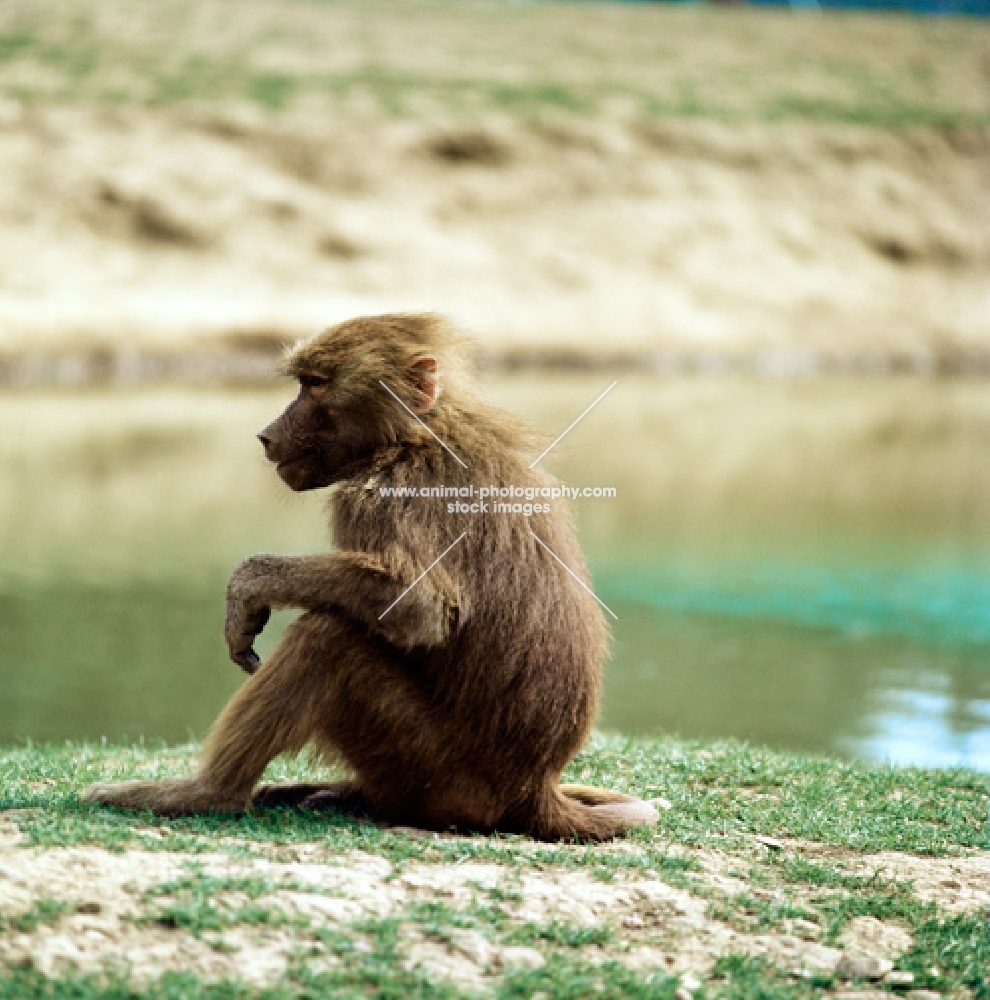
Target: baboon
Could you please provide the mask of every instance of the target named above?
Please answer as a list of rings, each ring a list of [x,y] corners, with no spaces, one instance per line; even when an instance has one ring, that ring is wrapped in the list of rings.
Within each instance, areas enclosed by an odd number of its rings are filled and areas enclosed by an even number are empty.
[[[171,815],[293,805],[361,814],[377,821],[439,830],[504,831],[545,839],[603,839],[656,820],[656,811],[642,800],[607,790],[558,783],[561,771],[586,740],[595,717],[609,632],[595,598],[573,576],[591,585],[568,515],[550,505],[534,513],[450,513],[448,497],[384,496],[380,487],[547,486],[554,480],[528,467],[532,440],[513,418],[479,399],[459,359],[462,340],[442,318],[399,314],[353,319],[296,346],[288,355],[284,371],[299,381],[298,397],[258,437],[282,480],[296,492],[335,485],[330,501],[333,553],[296,557],[257,554],[237,566],[228,585],[225,636],[231,658],[251,675],[222,712],[205,742],[198,774],[188,779],[94,785],[84,795],[89,801]],[[307,744],[350,769],[352,781],[256,786],[273,757],[298,752]],[[252,647],[273,608],[303,609],[262,666]]]

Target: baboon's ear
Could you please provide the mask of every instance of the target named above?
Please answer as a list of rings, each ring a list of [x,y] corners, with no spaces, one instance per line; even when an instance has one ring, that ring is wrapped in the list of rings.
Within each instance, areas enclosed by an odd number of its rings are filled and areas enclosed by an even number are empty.
[[[414,358],[409,364],[409,372],[411,380],[417,391],[409,407],[417,416],[422,416],[429,412],[436,404],[440,394],[439,367],[436,357],[429,355],[422,355]]]

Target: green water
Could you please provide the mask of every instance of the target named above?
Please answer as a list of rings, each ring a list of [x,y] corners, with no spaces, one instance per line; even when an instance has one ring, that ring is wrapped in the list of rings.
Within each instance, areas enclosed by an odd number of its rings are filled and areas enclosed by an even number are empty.
[[[580,499],[573,504],[600,598],[618,615],[601,723],[607,729],[708,738],[731,736],[775,746],[864,758],[990,768],[990,391],[979,382],[883,379],[807,381],[623,379],[548,455],[544,462],[571,486],[615,486],[617,497]],[[220,633],[225,577],[236,560],[254,551],[305,552],[326,547],[321,498],[289,494],[264,462],[252,432],[283,404],[288,388],[259,391],[172,391],[8,394],[0,405],[0,740],[199,737],[242,677],[226,659]],[[563,377],[487,380],[487,394],[554,436],[569,425],[611,380]],[[262,638],[265,651],[292,615],[282,613]]]

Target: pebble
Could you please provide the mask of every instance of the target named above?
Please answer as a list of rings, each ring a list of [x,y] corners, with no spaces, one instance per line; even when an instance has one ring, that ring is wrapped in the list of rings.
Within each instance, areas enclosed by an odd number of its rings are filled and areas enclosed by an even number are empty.
[[[680,987],[692,993],[701,987],[701,982],[696,976],[689,972],[684,972],[680,978]]]
[[[934,991],[921,989],[923,990],[910,990],[906,995],[907,1000],[941,1000],[941,994]]]
[[[453,944],[457,951],[483,969],[488,967],[494,963],[496,954],[492,944],[477,931],[469,930],[460,930],[454,935]]]
[[[33,963],[32,953],[30,949],[15,949],[7,950],[4,960],[5,964],[10,968],[15,969],[28,969],[32,967]]]
[[[811,921],[801,918],[797,918],[792,921],[792,928],[795,934],[805,940],[812,940],[817,939],[820,935],[821,931],[818,925]]]
[[[910,972],[898,970],[893,970],[884,976],[884,982],[891,985],[900,986],[909,985],[914,982],[914,975]]]
[[[874,980],[881,979],[893,969],[893,963],[881,957],[859,952],[850,951],[843,954],[836,969],[836,974],[842,978],[849,979],[865,979]]]
[[[539,968],[545,964],[545,958],[535,949],[524,946],[510,946],[501,950],[501,964],[505,967],[513,967],[525,970],[529,970]]]
[[[783,842],[775,838],[761,835],[756,835],[754,838],[757,842],[772,850],[782,850],[784,846]]]
[[[623,921],[623,926],[630,929],[640,929],[644,927],[644,920],[637,915],[633,914],[626,917]]]
[[[797,964],[795,974],[804,978],[812,978],[818,975],[834,975],[843,954],[834,948],[815,943],[806,943],[801,949],[800,953],[795,956]]]

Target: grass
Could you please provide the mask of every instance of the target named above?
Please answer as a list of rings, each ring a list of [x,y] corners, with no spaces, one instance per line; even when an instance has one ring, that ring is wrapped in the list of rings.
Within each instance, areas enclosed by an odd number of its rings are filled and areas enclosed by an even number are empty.
[[[653,941],[659,948],[671,933],[664,925],[633,932],[604,920],[591,924],[554,917],[541,920],[518,913],[527,875],[552,871],[581,873],[600,883],[622,885],[627,878],[660,879],[700,900],[710,918],[746,934],[788,933],[797,919],[823,944],[838,945],[851,920],[866,915],[909,930],[914,942],[897,967],[914,975],[913,986],[980,998],[990,997],[990,956],[983,914],[950,914],[916,896],[910,882],[849,866],[862,852],[899,851],[936,858],[985,847],[987,796],[984,778],[972,772],[878,767],[799,757],[734,743],[703,745],[672,740],[636,741],[600,737],[573,765],[567,777],[667,798],[657,831],[635,833],[619,846],[541,845],[519,837],[421,838],[347,819],[276,810],[238,818],[202,817],[168,821],[80,804],[78,792],[88,781],[188,772],[194,748],[49,745],[9,748],[0,755],[0,807],[36,848],[96,846],[114,851],[135,848],[184,854],[182,873],[147,890],[132,925],[191,935],[219,954],[231,951],[227,931],[292,934],[299,945],[283,979],[260,992],[236,980],[214,981],[176,972],[148,980],[64,971],[49,977],[33,966],[0,971],[0,998],[307,997],[461,997],[465,989],[436,981],[404,960],[412,940],[456,948],[460,934],[474,934],[493,946],[537,949],[545,963],[538,969],[507,968],[489,987],[498,998],[672,997],[679,981],[666,971],[643,972],[623,963],[630,948]],[[469,898],[409,899],[390,914],[334,926],[287,911],[272,898],[280,891],[317,892],[284,874],[267,874],[264,859],[282,857],[296,845],[317,845],[332,856],[358,849],[388,859],[395,879],[410,865],[494,863],[507,874],[498,886],[476,885]],[[799,979],[772,962],[730,952],[719,959],[697,995],[709,998],[811,998],[841,987],[830,975]],[[0,939],[56,926],[76,911],[71,902],[46,898],[0,921]],[[731,893],[705,877],[695,850],[727,856],[748,890]],[[220,852],[236,863],[261,862],[261,869],[220,875],[195,859]],[[814,841],[822,855],[755,841],[755,835]],[[288,778],[302,773],[306,762],[276,761],[269,777]],[[312,955],[330,956],[331,966],[311,964]]]
[[[674,740],[657,742],[600,738],[593,750],[576,757],[565,778],[632,791],[647,798],[663,796],[673,807],[662,811],[658,832],[632,836],[644,853],[627,857],[598,856],[594,848],[564,849],[510,837],[421,842],[345,818],[330,819],[273,811],[240,818],[195,817],[166,823],[93,808],[78,802],[78,790],[93,781],[165,776],[191,770],[194,748],[115,747],[71,744],[30,746],[5,750],[0,759],[5,781],[0,791],[0,809],[24,810],[16,820],[32,842],[40,846],[96,844],[116,851],[132,845],[153,849],[212,850],[211,836],[221,833],[233,847],[250,853],[256,843],[287,844],[318,840],[337,850],[363,849],[379,853],[396,863],[427,857],[436,861],[501,860],[518,853],[549,864],[590,863],[605,878],[616,868],[642,868],[674,873],[685,863],[664,853],[665,844],[735,848],[757,835],[795,837],[866,852],[896,850],[937,857],[986,846],[986,778],[970,770],[871,766],[777,752],[733,742],[704,745]],[[274,780],[305,774],[305,764],[277,761],[268,774]]]
[[[28,910],[14,915],[0,915],[0,934],[19,933],[29,933],[41,926],[56,924],[61,916],[72,910],[71,906],[64,901],[53,899],[41,899],[35,901]]]
[[[615,109],[643,116],[707,117],[730,121],[799,120],[889,125],[984,126],[990,121],[990,100],[982,73],[989,29],[977,19],[931,19],[844,13],[797,16],[788,11],[679,9],[671,5],[559,4],[508,5],[500,2],[319,0],[206,0],[172,0],[136,5],[119,0],[63,0],[40,7],[12,4],[0,9],[0,92],[21,101],[176,106],[247,102],[273,113],[298,108],[375,108],[392,116],[465,115],[494,111],[527,116],[561,112],[595,117]]]
[[[184,928],[197,937],[210,939],[210,933],[220,931],[241,924],[280,926],[292,923],[292,919],[279,910],[257,903],[257,899],[278,889],[299,888],[292,883],[276,882],[258,877],[217,877],[194,867],[183,878],[155,886],[148,894],[149,910],[140,920],[172,929]],[[247,897],[247,902],[231,905],[226,898],[231,893]]]

